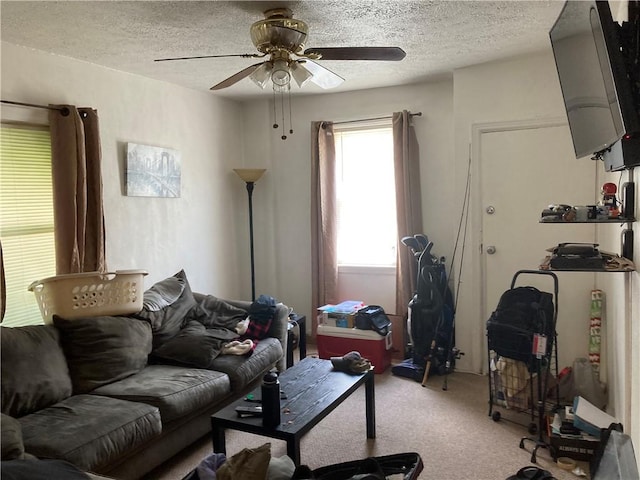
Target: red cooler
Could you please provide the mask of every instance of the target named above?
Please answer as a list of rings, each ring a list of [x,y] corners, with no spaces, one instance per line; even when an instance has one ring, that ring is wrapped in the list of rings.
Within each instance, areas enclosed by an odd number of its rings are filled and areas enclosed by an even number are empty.
[[[336,327],[320,324],[317,326],[317,344],[319,357],[323,359],[329,359],[332,357],[342,356],[351,351],[358,351],[365,358],[369,360],[374,367],[374,373],[378,374],[382,373],[388,368],[391,363],[392,336],[390,331],[386,336],[382,336],[374,331],[351,328]]]

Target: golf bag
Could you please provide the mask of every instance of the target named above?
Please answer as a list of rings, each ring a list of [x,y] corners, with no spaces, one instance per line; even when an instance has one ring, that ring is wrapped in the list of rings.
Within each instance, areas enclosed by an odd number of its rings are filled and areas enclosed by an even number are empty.
[[[453,369],[451,354],[452,342],[454,335],[454,311],[453,296],[447,282],[447,277],[444,263],[436,263],[422,266],[419,273],[416,292],[409,304],[411,311],[411,325],[410,330],[413,348],[412,359],[414,364],[424,369],[429,358],[430,361],[430,372],[441,374],[447,373],[447,369]]]
[[[431,254],[433,244],[424,233],[401,238],[401,243],[410,249],[416,262],[417,269],[415,292],[409,302],[408,330],[410,341],[405,352],[405,360],[392,367],[392,374],[421,381],[424,387],[431,371],[444,376],[443,390],[447,390],[447,374],[453,371],[456,359],[464,354],[455,345],[455,301],[449,286],[444,257],[439,258]]]

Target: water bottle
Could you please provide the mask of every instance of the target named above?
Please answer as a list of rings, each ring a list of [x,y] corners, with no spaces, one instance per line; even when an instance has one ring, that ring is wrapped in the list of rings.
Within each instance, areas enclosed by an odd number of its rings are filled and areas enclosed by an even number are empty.
[[[275,428],[280,425],[281,416],[280,407],[280,385],[278,379],[278,375],[274,372],[268,372],[263,378],[263,382],[261,387],[262,403],[262,408],[263,426],[270,428]]]

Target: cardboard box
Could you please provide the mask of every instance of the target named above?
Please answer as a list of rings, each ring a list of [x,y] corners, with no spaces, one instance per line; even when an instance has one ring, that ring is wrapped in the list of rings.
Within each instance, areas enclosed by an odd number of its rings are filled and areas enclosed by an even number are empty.
[[[600,444],[600,438],[588,435],[581,436],[573,435],[567,435],[558,433],[558,425],[565,416],[565,410],[556,412],[553,418],[553,423],[551,416],[547,416],[547,434],[549,438],[549,443],[555,450],[556,457],[568,457],[580,461],[590,461],[594,454]],[[557,427],[552,430],[552,423]]]
[[[319,316],[320,322],[318,323],[333,327],[348,328],[355,328],[355,312],[351,313],[332,313],[322,312]]]
[[[565,437],[555,434],[551,434],[549,438],[549,443],[555,450],[557,457],[567,457],[581,461],[590,461],[598,447],[600,443],[600,441],[596,439],[586,439]]]
[[[374,373],[381,374],[391,365],[392,341],[392,332],[390,331],[386,336],[382,336],[375,332],[370,330],[361,330],[354,328],[348,328],[336,327],[320,324],[317,329],[317,334],[316,338],[319,357],[323,359],[329,359],[335,356],[341,356],[351,351],[357,351],[365,358],[371,361],[374,368]]]

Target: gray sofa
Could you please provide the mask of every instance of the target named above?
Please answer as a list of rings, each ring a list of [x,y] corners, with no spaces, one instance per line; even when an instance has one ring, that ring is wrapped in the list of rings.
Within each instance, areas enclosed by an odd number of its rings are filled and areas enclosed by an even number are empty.
[[[145,308],[135,315],[111,317],[90,317],[70,320],[54,317],[54,324],[1,329],[2,459],[33,457],[65,460],[85,471],[124,480],[139,478],[209,432],[211,414],[256,386],[264,373],[275,367],[281,371],[285,368],[288,307],[282,304],[272,305],[259,314],[273,319],[261,329],[249,329],[241,339],[254,334],[255,348],[250,353],[230,354],[222,346],[239,337],[234,327],[247,315],[254,323],[256,302],[227,301],[211,296],[191,292],[182,271],[145,291]]]

